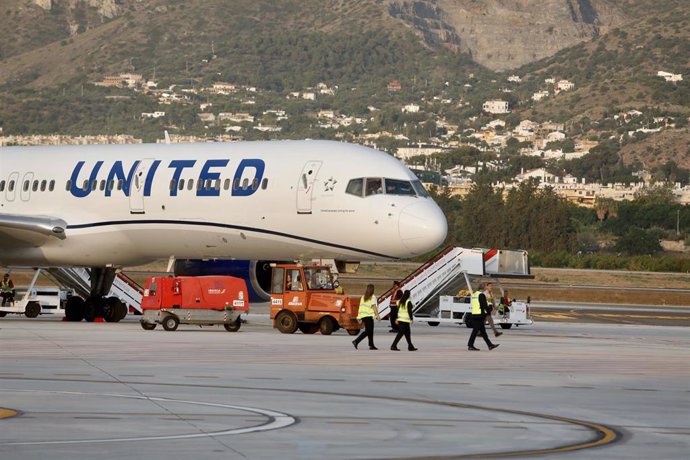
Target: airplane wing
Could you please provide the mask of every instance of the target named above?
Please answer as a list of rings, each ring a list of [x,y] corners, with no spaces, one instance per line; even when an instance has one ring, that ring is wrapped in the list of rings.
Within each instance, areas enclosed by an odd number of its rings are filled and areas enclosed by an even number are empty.
[[[54,238],[61,239],[66,239],[65,231],[67,224],[64,220],[48,216],[31,216],[0,213],[0,250],[5,249],[15,249],[19,247],[37,247]]]

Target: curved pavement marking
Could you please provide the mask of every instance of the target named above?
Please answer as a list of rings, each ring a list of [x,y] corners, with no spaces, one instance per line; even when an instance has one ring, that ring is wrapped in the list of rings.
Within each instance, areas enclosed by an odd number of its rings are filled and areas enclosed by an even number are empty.
[[[467,458],[492,458],[534,456],[564,453],[605,446],[621,440],[622,436],[618,431],[605,425],[593,422],[539,413],[452,402],[380,395],[367,395],[311,390],[272,388],[242,387],[238,386],[143,382],[120,382],[135,385],[142,385],[245,390],[250,391],[264,391],[346,397],[426,404],[475,410],[497,412],[555,421],[580,426],[590,431],[592,435],[589,439],[541,449],[532,449],[438,456],[430,455],[409,457],[408,460],[445,460]],[[286,418],[281,426],[269,428],[270,424],[249,428],[243,428],[212,433],[172,436],[106,439],[102,440],[67,441],[13,442],[0,445],[41,444],[63,444],[171,439],[176,439],[231,434],[238,434],[282,428],[294,424],[296,419],[288,415],[267,410],[212,403],[195,402],[161,398],[151,398],[143,396],[112,395],[108,396],[157,401],[169,401],[253,411],[263,414],[268,413],[278,414]],[[107,381],[64,379],[38,379],[63,382],[70,381],[96,383],[112,383]],[[94,393],[44,391],[45,393],[94,395]],[[14,390],[0,389],[0,391],[23,391],[28,392],[41,390]]]
[[[181,439],[235,435],[281,429],[296,423],[296,419],[289,415],[271,410],[242,406],[165,398],[103,393],[104,394],[83,392],[28,390],[10,390],[4,389],[3,391],[43,393],[69,395],[90,396],[109,397],[150,401],[167,402],[232,409],[255,413],[267,417],[269,422],[259,425],[212,432],[174,435],[118,438],[112,438],[77,440],[45,441],[23,441],[0,443],[0,445],[47,445],[101,443],[106,442],[124,442]]]

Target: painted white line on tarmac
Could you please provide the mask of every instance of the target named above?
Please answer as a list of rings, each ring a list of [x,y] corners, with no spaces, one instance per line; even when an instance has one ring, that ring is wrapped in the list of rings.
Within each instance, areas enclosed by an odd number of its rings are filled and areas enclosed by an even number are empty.
[[[107,397],[163,402],[169,402],[202,406],[224,408],[249,412],[267,417],[270,421],[261,425],[212,432],[174,435],[138,437],[91,439],[50,441],[23,441],[0,443],[0,445],[52,445],[102,443],[109,442],[126,442],[160,440],[186,439],[234,435],[267,431],[284,428],[296,423],[296,419],[290,415],[266,409],[206,402],[130,395],[117,394],[59,391],[53,391],[14,389],[0,389],[0,392],[6,392],[45,393],[52,394]]]

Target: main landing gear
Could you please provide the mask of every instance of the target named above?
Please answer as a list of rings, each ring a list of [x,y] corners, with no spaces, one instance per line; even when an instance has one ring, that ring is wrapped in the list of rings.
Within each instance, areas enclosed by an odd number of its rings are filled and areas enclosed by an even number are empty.
[[[89,322],[93,322],[97,318],[102,318],[109,322],[118,322],[126,316],[127,312],[127,307],[121,300],[116,297],[106,297],[109,292],[116,274],[116,269],[111,267],[95,267],[90,269],[90,294],[85,300],[78,296],[73,296],[67,299],[65,307],[65,316],[68,321],[80,321],[84,319]]]

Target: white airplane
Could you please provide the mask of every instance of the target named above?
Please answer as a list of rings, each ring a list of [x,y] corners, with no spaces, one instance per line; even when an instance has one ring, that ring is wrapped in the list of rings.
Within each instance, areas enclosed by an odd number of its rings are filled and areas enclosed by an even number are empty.
[[[366,147],[341,142],[308,140],[222,143],[9,147],[0,149],[0,264],[6,266],[75,266],[91,268],[91,294],[85,305],[101,306],[118,268],[165,259],[229,259],[237,262],[244,278],[255,285],[257,265],[245,261],[329,258],[340,260],[396,260],[430,252],[444,241],[447,231],[446,217],[412,172],[392,156]],[[68,304],[68,318],[82,319],[85,302],[80,299]]]

